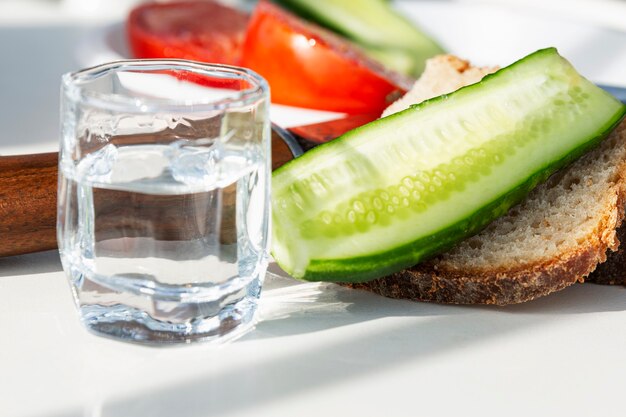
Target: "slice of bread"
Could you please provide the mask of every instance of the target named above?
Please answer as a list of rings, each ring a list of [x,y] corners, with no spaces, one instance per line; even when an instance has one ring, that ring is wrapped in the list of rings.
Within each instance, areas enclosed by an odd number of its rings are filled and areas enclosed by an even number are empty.
[[[568,167],[556,173],[545,183],[537,187],[526,199],[480,233],[460,243],[451,250],[411,268],[380,279],[350,286],[369,290],[388,297],[462,304],[478,303],[500,305],[523,302],[564,288],[576,282],[582,282],[598,265],[607,259],[607,250],[617,250],[619,243],[616,233],[623,219],[626,194],[626,122],[623,122],[601,145]],[[399,111],[420,100],[451,91],[478,80],[493,68],[473,68],[464,61],[448,56],[440,56],[429,62],[423,76],[398,104],[393,104],[392,111]],[[458,74],[449,79],[451,70]],[[440,80],[441,76],[448,77],[446,83]]]
[[[419,103],[427,99],[452,92],[464,86],[478,82],[486,75],[497,71],[500,67],[477,67],[473,66],[467,61],[452,55],[440,55],[427,60],[424,72],[407,93],[384,110],[382,117],[407,109],[410,105]]]

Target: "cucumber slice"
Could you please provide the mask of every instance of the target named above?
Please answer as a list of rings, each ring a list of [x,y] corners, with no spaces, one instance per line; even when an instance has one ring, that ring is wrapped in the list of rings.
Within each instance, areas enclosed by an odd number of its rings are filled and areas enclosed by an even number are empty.
[[[410,266],[477,232],[520,200],[541,181],[597,144],[618,124],[626,112],[626,106],[582,77],[554,48],[538,51],[468,87],[430,100],[348,132],[340,138],[316,148],[283,166],[273,174],[273,255],[282,268],[295,277],[307,280],[359,282],[377,278]]]
[[[281,5],[303,17],[342,35],[360,45],[368,55],[390,68],[408,75],[419,76],[423,71],[426,59],[444,52],[442,48],[428,36],[420,31],[414,24],[395,11],[386,0],[276,0]]]
[[[429,56],[421,57],[416,58],[415,54],[401,49],[395,49],[380,47],[373,47],[360,45],[365,54],[371,58],[383,64],[385,67],[402,74],[416,77],[423,72],[425,61]]]

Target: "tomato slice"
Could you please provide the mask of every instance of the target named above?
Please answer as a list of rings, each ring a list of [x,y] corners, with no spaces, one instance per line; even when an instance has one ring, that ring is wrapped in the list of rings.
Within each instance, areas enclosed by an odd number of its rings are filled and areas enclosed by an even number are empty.
[[[270,85],[273,102],[288,105],[350,113],[379,113],[410,86],[410,81],[398,74],[389,71],[376,62],[368,58],[356,47],[339,37],[317,26],[302,20],[268,1],[262,0],[257,5],[252,15],[245,38],[241,65],[251,68],[267,79]]]
[[[130,14],[127,21],[127,35],[132,54],[138,58],[176,58],[235,65],[239,64],[248,18],[248,14],[213,1],[196,1],[178,1],[166,3],[146,3],[134,9]]]

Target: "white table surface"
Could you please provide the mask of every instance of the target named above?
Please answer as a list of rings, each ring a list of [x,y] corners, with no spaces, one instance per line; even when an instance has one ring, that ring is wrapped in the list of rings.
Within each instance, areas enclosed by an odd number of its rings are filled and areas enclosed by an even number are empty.
[[[624,416],[626,380],[626,288],[578,284],[556,294],[523,304],[504,308],[449,306],[393,300],[328,284],[304,283],[271,275],[266,283],[261,303],[261,320],[255,330],[232,344],[152,348],[121,343],[94,336],[81,328],[56,251],[0,259],[0,415],[13,417],[224,416],[410,416],[499,416]],[[75,53],[83,38],[93,33],[94,28],[63,21],[48,24],[40,22],[0,25],[0,126],[0,154],[56,149],[58,117],[58,89],[60,73],[80,66]],[[557,37],[568,57],[594,80],[626,84],[625,35],[592,28],[576,29],[577,22],[567,22],[554,30],[598,36],[595,43],[576,43],[602,65],[592,65],[572,43]],[[530,46],[526,44],[466,50],[485,64],[492,53],[504,60]],[[445,40],[450,49],[464,51],[453,37]],[[614,55],[603,49],[608,44],[618,50]],[[530,42],[539,43],[538,34],[530,34]],[[466,38],[482,36],[473,31]]]

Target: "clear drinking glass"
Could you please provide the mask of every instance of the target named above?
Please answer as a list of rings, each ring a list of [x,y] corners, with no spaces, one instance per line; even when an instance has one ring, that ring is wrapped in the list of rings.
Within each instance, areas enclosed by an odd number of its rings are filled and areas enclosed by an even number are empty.
[[[252,327],[268,259],[268,239],[270,156],[269,91],[266,83],[260,76],[246,69],[176,60],[131,60],[112,63],[64,75],[62,82],[62,131],[59,167],[58,209],[58,239],[63,267],[68,275],[82,322],[92,332],[120,339],[147,343],[176,342],[231,338]]]

